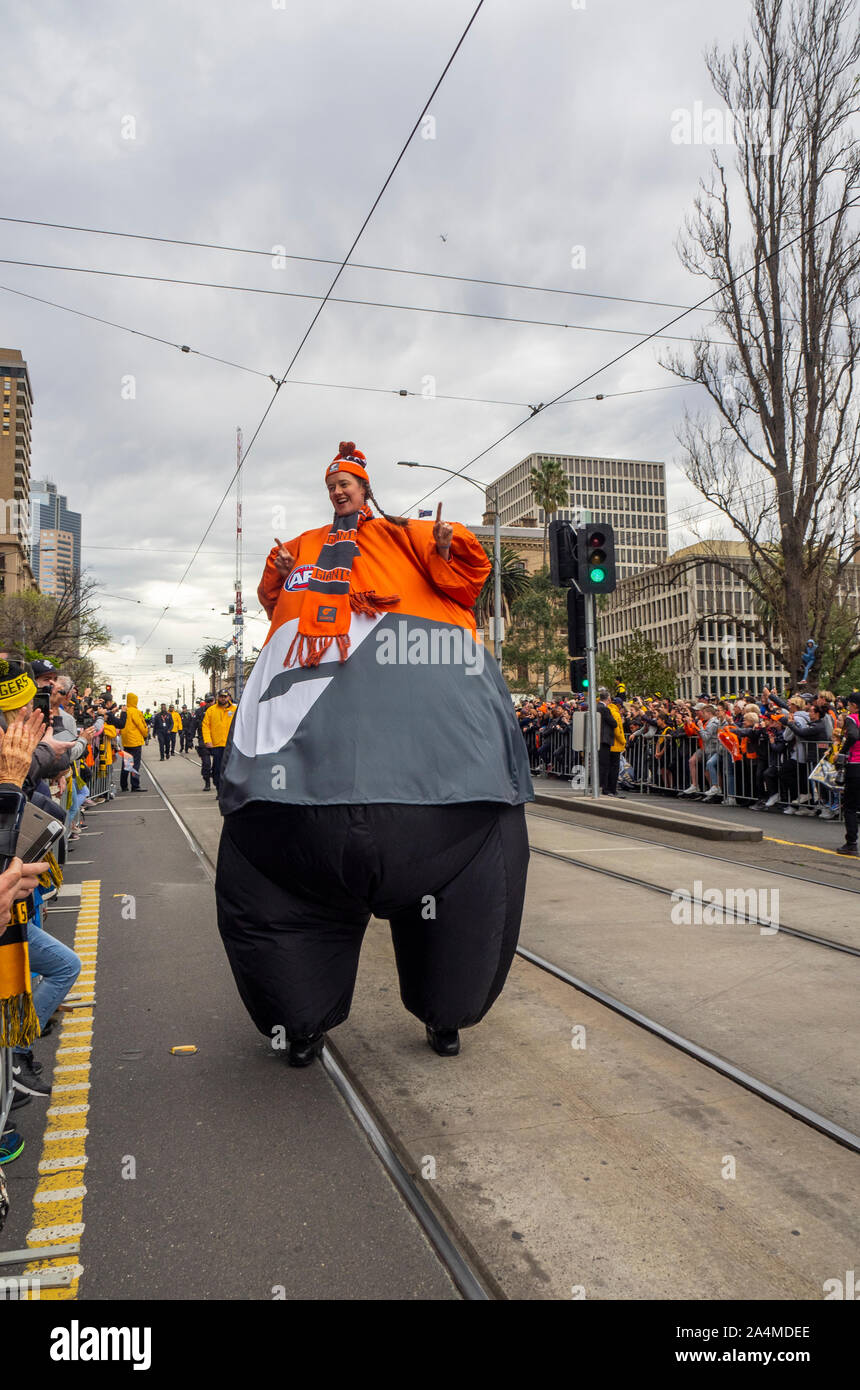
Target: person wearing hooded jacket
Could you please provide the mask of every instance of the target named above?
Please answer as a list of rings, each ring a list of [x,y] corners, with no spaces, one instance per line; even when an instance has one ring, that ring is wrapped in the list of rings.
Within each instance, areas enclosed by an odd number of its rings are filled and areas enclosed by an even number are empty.
[[[390,923],[403,1004],[425,1025],[427,1042],[439,1056],[457,1055],[460,1029],[479,1023],[501,991],[515,952],[524,898],[528,851],[524,803],[534,798],[525,745],[499,668],[477,638],[473,607],[491,567],[484,550],[466,527],[437,518],[435,522],[375,515],[365,456],[348,440],[324,473],[334,521],[273,546],[257,593],[272,623],[233,720],[222,766],[219,802],[224,817],[216,879],[219,928],[241,997],[257,1028],[271,1040],[275,1031],[289,1040],[289,1065],[308,1066],[322,1049],[325,1033],[348,1017],[364,932],[373,913]]]
[[[147,725],[138,707],[138,696],[130,691],[126,696],[125,706],[113,719],[113,723],[119,732],[123,751],[129,753],[133,760],[133,769],[131,773],[131,792],[141,792],[139,773],[142,749],[147,737]],[[120,777],[120,790],[125,791],[129,790],[129,773],[124,765]]]

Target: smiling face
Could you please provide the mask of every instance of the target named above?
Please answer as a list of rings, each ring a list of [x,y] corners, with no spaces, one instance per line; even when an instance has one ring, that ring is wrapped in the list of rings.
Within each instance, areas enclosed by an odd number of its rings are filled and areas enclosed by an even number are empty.
[[[341,472],[326,479],[329,496],[336,516],[345,516],[357,511],[364,505],[366,493],[364,481],[349,472]]]

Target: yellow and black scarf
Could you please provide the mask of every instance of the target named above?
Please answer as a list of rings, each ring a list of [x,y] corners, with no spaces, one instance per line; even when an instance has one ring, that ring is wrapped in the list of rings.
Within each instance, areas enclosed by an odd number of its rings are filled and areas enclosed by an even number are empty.
[[[27,911],[25,902],[13,903],[11,920],[0,940],[0,1047],[27,1046],[39,1035],[39,1024],[33,1004],[27,937]]]

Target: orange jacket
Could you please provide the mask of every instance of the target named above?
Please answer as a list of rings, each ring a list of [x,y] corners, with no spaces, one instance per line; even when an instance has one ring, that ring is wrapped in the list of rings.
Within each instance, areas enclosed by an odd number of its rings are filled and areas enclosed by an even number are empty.
[[[436,550],[432,521],[410,521],[408,528],[399,528],[376,517],[361,527],[356,537],[361,552],[352,565],[352,588],[357,591],[372,590],[383,596],[396,590],[400,599],[392,611],[468,627],[475,633],[476,625],[472,609],[492,565],[481,545],[463,525],[454,522],[450,560],[443,560]],[[279,547],[272,547],[257,593],[272,623],[267,642],[282,623],[299,616],[310,575],[332,526],[328,524],[285,542],[288,550],[296,557],[294,568],[286,579],[275,568],[274,559]]]
[[[258,593],[272,626],[249,678],[231,728],[221,773],[220,806],[226,816],[250,802],[276,802],[296,805],[391,804],[444,805],[468,802],[519,804],[533,797],[526,753],[509,694],[495,662],[477,634],[473,607],[492,566],[482,546],[466,527],[454,522],[448,559],[437,553],[433,521],[412,521],[404,528],[373,516],[358,526],[351,563],[349,644],[330,644],[316,665],[302,665],[295,650],[298,625],[314,592],[307,585],[332,529],[330,522],[284,542],[296,561],[286,579],[274,566],[275,547],[268,557]],[[373,594],[385,610],[374,612]]]

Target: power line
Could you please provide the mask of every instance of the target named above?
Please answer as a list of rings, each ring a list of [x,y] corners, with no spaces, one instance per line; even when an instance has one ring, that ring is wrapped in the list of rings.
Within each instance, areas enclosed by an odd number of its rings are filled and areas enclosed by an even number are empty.
[[[633,297],[506,281],[487,278],[363,263],[351,262],[349,268],[367,270],[374,272],[433,279],[507,289],[525,290],[536,293],[552,294],[653,307],[681,309],[687,306],[677,303]],[[29,219],[0,216],[0,222],[79,232],[88,234],[178,246],[194,249],[209,249],[227,253],[288,260],[311,264],[338,265],[338,260],[283,252],[274,248],[267,250],[134,233]]]
[[[262,377],[273,382],[278,381],[274,374],[254,369],[142,331],[39,296],[34,295],[0,284],[0,290],[31,300],[164,345]],[[404,397],[497,405],[532,409],[528,402],[449,394],[434,392],[428,396],[421,392],[398,388],[384,388],[342,383],[307,381],[294,379],[283,384],[294,386],[393,395]],[[636,389],[626,392],[605,393],[599,396],[578,398],[564,404],[571,404],[586,400],[607,399],[613,396],[645,393],[651,391],[682,389],[688,384],[683,383],[679,386],[671,385]]]
[[[303,349],[350,258],[404,157],[413,137],[484,4],[484,0],[478,0],[476,7],[398,154],[337,271],[292,356],[283,375],[276,384],[273,394],[204,532],[202,537],[177,586],[174,596],[186,578],[228,495],[263,426],[288,375]],[[171,605],[167,604],[141,646],[145,646]]]
[[[462,466],[452,477],[462,473],[517,432],[537,414],[559,403],[573,391],[578,389],[613,366],[662,333],[663,329],[670,327],[757,269],[778,252],[783,252],[825,223],[860,202],[860,194],[842,207],[838,208],[820,218],[817,222],[734,276],[729,282],[723,284],[699,301],[671,319],[658,330],[647,335],[578,381],[515,425]],[[433,487],[406,510],[412,510],[451,482],[450,476]]]
[[[639,336],[643,330],[540,320],[516,316],[360,299],[332,296],[330,290],[324,295],[259,287],[237,285],[85,267],[0,258],[0,264],[154,283],[221,290],[233,292],[320,302],[320,309],[328,302],[343,305],[466,319],[479,321],[625,336]],[[647,338],[689,343],[698,340],[688,336],[668,335],[659,330],[649,334]],[[706,339],[715,346],[734,347],[732,340]],[[699,305],[689,306],[679,318],[701,307],[702,300]],[[845,354],[832,354],[841,359]]]
[[[4,285],[0,285],[2,291],[70,313],[177,349],[184,353],[196,355],[240,370],[271,379],[268,374],[204,352],[186,345],[177,343],[146,332],[113,322],[87,312],[72,308],[44,298]]]

